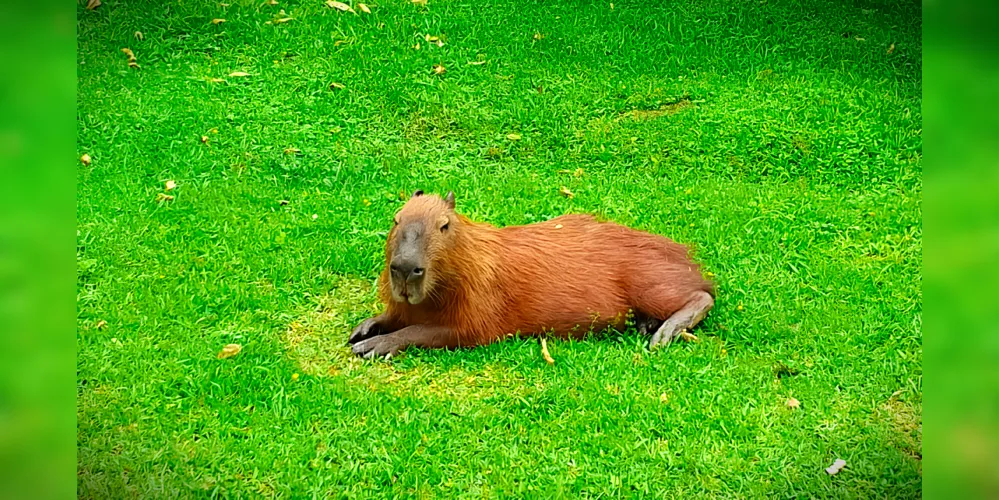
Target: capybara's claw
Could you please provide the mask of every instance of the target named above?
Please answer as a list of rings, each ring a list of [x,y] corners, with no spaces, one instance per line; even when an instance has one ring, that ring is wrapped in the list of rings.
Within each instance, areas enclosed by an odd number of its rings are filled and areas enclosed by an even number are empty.
[[[401,345],[390,335],[383,335],[370,338],[353,344],[352,349],[353,353],[366,359],[370,359],[375,357],[390,356],[399,352]]]

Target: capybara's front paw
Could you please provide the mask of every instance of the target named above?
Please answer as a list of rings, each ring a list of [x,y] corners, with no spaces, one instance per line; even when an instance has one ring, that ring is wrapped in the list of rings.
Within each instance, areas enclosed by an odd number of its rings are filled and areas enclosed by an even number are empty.
[[[367,319],[357,326],[352,332],[348,340],[349,345],[353,345],[359,342],[381,334],[382,333],[382,329],[374,317]]]
[[[393,356],[399,352],[403,346],[394,335],[381,335],[364,340],[353,344],[352,349],[353,353],[366,359],[370,359],[374,357]]]

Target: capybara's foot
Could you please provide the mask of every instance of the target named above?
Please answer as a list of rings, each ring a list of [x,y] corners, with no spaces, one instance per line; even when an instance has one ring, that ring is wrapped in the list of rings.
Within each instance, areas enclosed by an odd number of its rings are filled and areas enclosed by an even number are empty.
[[[650,349],[660,345],[665,345],[695,326],[703,319],[714,304],[714,298],[706,292],[700,291],[694,294],[682,308],[667,319],[653,334],[649,345]]]
[[[377,321],[377,317],[373,317],[365,320],[356,327],[352,332],[348,340],[348,344],[353,345],[361,341],[380,335],[384,332],[381,326]]]
[[[406,344],[393,334],[387,334],[373,337],[353,344],[352,349],[353,353],[366,359],[370,359],[376,357],[393,356],[399,352]]]

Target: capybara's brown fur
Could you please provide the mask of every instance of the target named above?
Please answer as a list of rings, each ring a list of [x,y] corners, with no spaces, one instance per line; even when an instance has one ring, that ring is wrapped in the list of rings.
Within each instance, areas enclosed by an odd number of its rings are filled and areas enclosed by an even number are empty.
[[[599,221],[588,215],[566,215],[542,223],[502,228],[475,222],[454,211],[453,193],[445,199],[417,192],[397,215],[385,247],[386,265],[379,282],[380,297],[387,307],[379,319],[383,334],[413,325],[435,325],[451,331],[452,341],[429,342],[427,346],[476,346],[490,343],[516,332],[530,336],[550,332],[561,337],[577,336],[611,327],[622,328],[629,313],[665,321],[686,305],[696,292],[712,293],[712,284],[701,276],[699,266],[690,259],[687,248],[666,238],[612,223]],[[392,266],[405,259],[410,265]],[[409,276],[394,275],[396,270]]]

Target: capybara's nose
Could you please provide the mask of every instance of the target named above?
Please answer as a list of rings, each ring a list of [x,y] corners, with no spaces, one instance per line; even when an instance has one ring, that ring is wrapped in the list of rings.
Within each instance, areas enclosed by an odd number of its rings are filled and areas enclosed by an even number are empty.
[[[396,277],[398,279],[406,281],[414,281],[423,277],[426,270],[412,262],[400,261],[402,262],[393,262],[390,267],[392,272]]]

